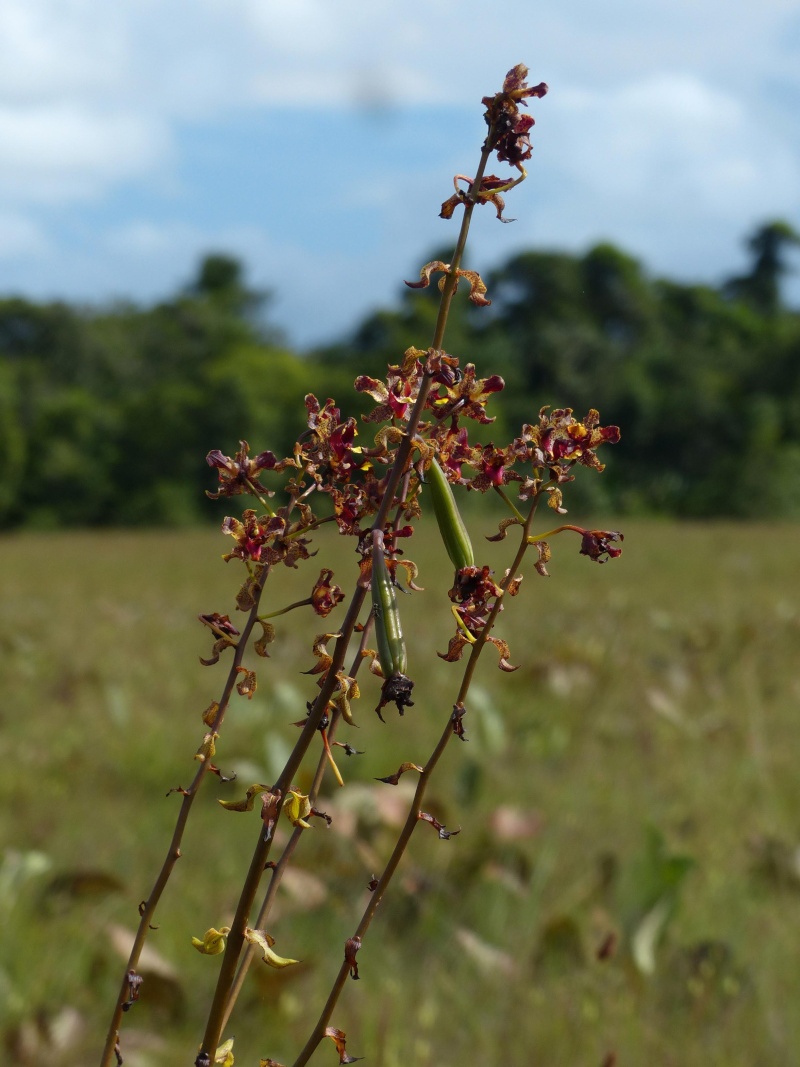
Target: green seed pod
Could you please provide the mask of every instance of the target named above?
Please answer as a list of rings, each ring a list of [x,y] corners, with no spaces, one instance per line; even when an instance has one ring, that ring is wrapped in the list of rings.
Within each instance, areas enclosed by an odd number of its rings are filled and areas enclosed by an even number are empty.
[[[413,706],[410,695],[415,683],[404,674],[407,668],[407,657],[395,590],[385,559],[380,535],[373,544],[372,572],[371,582],[374,623],[379,660],[384,677],[380,701],[375,710],[383,722],[381,710],[387,703],[393,702],[402,716],[406,707]]]
[[[435,456],[427,471],[427,483],[429,487],[434,510],[441,537],[451,561],[457,570],[466,567],[474,566],[474,555],[469,535],[457,507],[451,486]]]
[[[396,674],[404,674],[407,668],[407,657],[395,590],[385,560],[383,549],[376,544],[373,548],[372,577],[371,581],[374,624],[380,664],[386,680]]]

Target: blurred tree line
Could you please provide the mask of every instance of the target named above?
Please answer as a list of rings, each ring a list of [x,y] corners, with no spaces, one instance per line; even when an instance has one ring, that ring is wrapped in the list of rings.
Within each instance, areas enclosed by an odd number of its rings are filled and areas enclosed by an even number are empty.
[[[511,435],[544,405],[599,409],[604,423],[620,424],[624,439],[607,457],[606,475],[576,482],[582,506],[602,510],[698,517],[800,517],[800,316],[780,301],[789,248],[800,240],[788,224],[772,221],[749,237],[750,270],[717,288],[650,279],[639,263],[611,244],[600,244],[581,256],[539,251],[523,251],[484,277],[493,304],[480,310],[457,298],[448,331],[447,350],[506,380],[507,388],[493,401],[498,423],[485,429],[483,440]],[[243,437],[254,447],[288,455],[304,424],[304,393],[335,397],[349,412],[372,404],[350,388],[357,373],[380,375],[410,344],[425,347],[435,321],[438,291],[404,291],[396,307],[368,315],[349,339],[300,356],[290,351],[268,323],[268,295],[246,287],[241,263],[223,254],[205,258],[193,283],[169,300],[145,309],[125,303],[98,310],[12,298],[0,300],[0,525],[53,528],[66,525],[183,524],[219,514],[202,492],[216,483],[203,459],[215,447],[232,454]]]

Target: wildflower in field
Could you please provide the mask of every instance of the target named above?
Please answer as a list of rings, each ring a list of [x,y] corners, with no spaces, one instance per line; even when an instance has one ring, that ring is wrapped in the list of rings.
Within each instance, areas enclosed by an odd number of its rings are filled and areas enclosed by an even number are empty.
[[[624,541],[623,534],[617,531],[584,530],[582,538],[580,553],[600,563],[606,562],[610,558],[618,558],[622,551],[622,547],[616,547],[614,543]]]
[[[483,117],[494,134],[492,146],[501,162],[507,161],[516,166],[531,157],[532,149],[529,134],[535,120],[531,115],[520,113],[519,105],[527,107],[527,97],[543,98],[549,90],[547,84],[542,82],[532,87],[527,86],[528,68],[523,64],[518,64],[507,73],[502,91],[496,95],[484,97],[482,101],[487,109]]]
[[[338,585],[332,584],[333,570],[323,568],[311,594],[312,605],[316,614],[325,617],[346,597],[343,591]]]
[[[218,449],[213,450],[206,455],[208,465],[217,469],[219,473],[219,489],[215,492],[206,491],[206,495],[212,499],[217,499],[221,496],[230,496],[246,493],[253,493],[269,496],[274,495],[269,489],[260,483],[259,476],[262,471],[271,470],[282,471],[292,460],[277,460],[274,454],[268,450],[251,459],[249,455],[249,443],[243,439],[240,443],[240,449],[233,458],[226,456]]]

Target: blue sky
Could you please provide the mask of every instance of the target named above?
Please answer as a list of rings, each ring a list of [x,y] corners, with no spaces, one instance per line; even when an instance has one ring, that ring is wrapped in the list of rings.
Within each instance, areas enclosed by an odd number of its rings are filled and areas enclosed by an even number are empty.
[[[436,217],[456,172],[472,172],[484,132],[480,97],[499,89],[508,67],[523,61],[551,93],[532,104],[534,153],[529,180],[509,196],[507,213],[519,221],[502,227],[487,208],[474,227],[470,262],[484,270],[523,247],[559,247],[577,251],[608,238],[642,259],[654,274],[714,282],[744,266],[743,236],[761,221],[780,216],[800,227],[800,5],[786,0],[733,4],[728,0],[561,0],[557,5],[525,0],[489,5],[469,0],[407,0],[402,4],[358,0],[5,0],[0,7],[0,292],[98,302],[122,297],[146,302],[167,295],[189,280],[202,253],[218,249],[244,258],[252,285],[273,289],[272,318],[301,346],[343,334],[372,308],[392,301],[404,278],[415,275],[424,254],[453,240],[456,224]],[[794,278],[789,295],[800,301],[800,277]]]

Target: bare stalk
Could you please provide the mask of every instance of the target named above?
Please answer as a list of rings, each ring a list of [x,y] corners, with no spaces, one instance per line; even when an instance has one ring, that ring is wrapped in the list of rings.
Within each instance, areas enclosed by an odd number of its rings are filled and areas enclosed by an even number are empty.
[[[173,834],[164,861],[148,896],[139,907],[140,919],[106,1037],[100,1063],[101,1067],[109,1067],[117,1045],[121,1020],[131,993],[129,976],[135,972],[160,899],[181,854],[181,843],[194,800],[202,782],[209,770],[209,760],[200,760],[197,771],[188,789],[184,791]],[[237,680],[238,669],[241,664],[252,630],[258,619],[258,610],[267,575],[267,568],[262,568],[256,585],[253,589],[253,603],[235,649],[229,672],[219,701],[213,729],[217,733],[221,726]]]
[[[295,828],[272,872],[272,876],[263,901],[258,912],[255,925],[260,929],[264,927],[276,898],[280,883],[303,833],[302,828]],[[240,963],[231,987],[222,1022],[221,1032],[224,1032],[243,985],[250,966],[255,958],[258,950],[256,946],[248,944]],[[316,803],[328,764],[325,752],[320,755],[308,796],[312,805]],[[330,742],[334,739],[341,717],[341,712],[337,708],[332,715],[327,732]],[[355,678],[364,660],[358,651],[349,671],[351,677]],[[359,649],[366,647],[366,638],[370,629],[371,617],[365,625]]]

